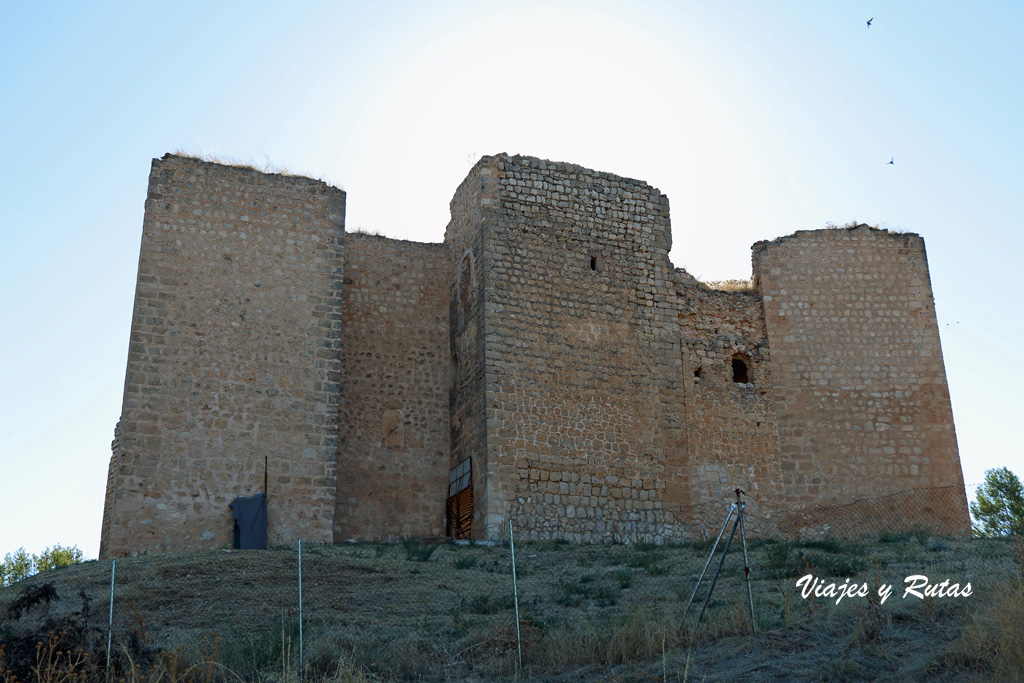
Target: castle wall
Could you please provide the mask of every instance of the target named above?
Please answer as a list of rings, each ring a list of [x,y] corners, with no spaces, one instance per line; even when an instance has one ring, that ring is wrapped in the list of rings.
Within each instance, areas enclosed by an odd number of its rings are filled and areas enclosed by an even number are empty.
[[[117,481],[108,500],[101,556],[185,547],[214,549],[231,543],[233,523],[228,505],[235,496],[262,492],[267,458],[270,543],[290,543],[296,538],[332,541],[336,462],[345,194],[319,181],[253,171],[169,155],[153,163],[147,199],[121,421],[110,474]]]
[[[501,155],[496,187],[501,206],[488,238],[486,322],[486,386],[488,481],[487,534],[503,538],[510,516],[522,536],[593,541],[613,538],[656,541],[682,533],[665,509],[688,502],[678,318],[668,253],[670,242],[667,198],[645,183],[564,164]]]
[[[918,523],[944,532],[969,533],[968,517],[923,241],[866,227],[805,232],[754,246],[754,288],[736,291],[705,285],[671,266],[668,198],[645,183],[567,164],[503,154],[481,158],[454,194],[444,244],[423,244],[344,232],[345,193],[321,182],[171,156],[153,162],[146,208],[122,415],[111,450],[100,557],[150,550],[220,547],[231,544],[230,500],[268,489],[270,542],[376,540],[445,534],[450,476],[471,463],[471,502],[463,490],[457,506],[471,511],[473,538],[504,539],[511,519],[520,538],[662,542],[706,534],[737,486],[747,491],[764,534],[875,533],[884,522],[897,530]],[[843,524],[829,504],[846,504]]]
[[[783,490],[770,357],[760,298],[756,292],[723,291],[681,281],[678,286],[680,294],[679,321],[684,364],[682,381],[685,392],[687,441],[692,499],[696,501],[731,499],[737,487],[758,498],[779,500]]]
[[[489,464],[487,446],[488,416],[485,400],[486,392],[485,338],[488,332],[485,310],[491,277],[490,266],[493,257],[489,247],[489,237],[498,203],[494,193],[500,166],[500,157],[483,157],[473,168],[459,187],[450,203],[451,218],[444,235],[449,249],[448,296],[450,328],[450,419],[451,469],[469,459],[471,466],[473,509],[472,534],[474,538],[486,538],[486,518],[489,502]]]
[[[108,463],[108,473],[105,491],[104,506],[101,528],[101,544],[98,557],[106,557],[111,531],[114,507],[113,503],[120,490],[118,479],[119,463],[121,459],[120,452],[120,421],[115,426],[113,439],[111,445],[111,457]]]
[[[846,502],[915,487],[960,486],[956,504],[945,507],[945,517],[924,520],[963,534],[968,520],[962,477],[923,241],[918,235],[891,233],[861,226],[801,233],[754,245],[755,277],[759,280],[771,353],[778,414],[781,462],[786,498],[793,505]]]
[[[346,237],[339,423],[337,493],[334,521],[334,541],[395,539],[412,536],[440,536],[445,533],[444,519],[449,467],[449,411],[448,256],[445,244],[425,244],[354,233]]]

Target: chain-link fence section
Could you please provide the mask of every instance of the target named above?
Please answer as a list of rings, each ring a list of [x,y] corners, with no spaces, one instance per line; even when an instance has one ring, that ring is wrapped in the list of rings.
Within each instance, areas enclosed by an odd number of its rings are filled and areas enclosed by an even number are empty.
[[[865,538],[912,529],[926,529],[930,534],[948,536],[964,536],[970,533],[966,498],[962,486],[909,489],[886,495],[860,499],[839,505],[813,505],[795,509],[774,503],[771,497],[745,491],[747,532],[753,536],[778,539],[806,539],[830,537],[851,538]],[[722,515],[721,510],[728,507],[732,492],[721,500],[706,501],[690,506],[679,506],[666,509],[666,520],[682,527],[689,538],[705,539],[717,532]]]
[[[17,671],[27,681],[46,652],[82,652],[83,680],[324,680],[351,671],[353,677],[407,680],[494,680],[514,675],[521,668],[555,674],[657,654],[697,629],[706,636],[750,633],[750,594],[759,631],[774,631],[825,610],[850,610],[858,620],[869,602],[853,596],[838,600],[823,587],[851,583],[890,584],[894,591],[884,610],[923,610],[965,599],[949,595],[904,596],[907,577],[928,577],[920,591],[970,587],[975,596],[994,592],[1021,575],[1020,542],[949,536],[926,524],[929,515],[940,522],[951,497],[944,489],[916,490],[841,506],[812,508],[795,515],[756,497],[745,498],[748,561],[744,563],[738,536],[726,557],[713,595],[708,598],[703,587],[694,600],[709,607],[700,625],[682,612],[725,520],[730,501],[713,501],[672,512],[687,524],[691,540],[675,543],[626,542],[578,545],[562,538],[533,542],[512,527],[509,537],[486,543],[435,543],[411,538],[398,543],[310,545],[299,546],[255,551],[226,550],[172,553],[87,563],[41,574],[0,591],[0,672]],[[806,596],[796,582],[810,574],[823,589]],[[57,665],[72,666],[73,653]]]

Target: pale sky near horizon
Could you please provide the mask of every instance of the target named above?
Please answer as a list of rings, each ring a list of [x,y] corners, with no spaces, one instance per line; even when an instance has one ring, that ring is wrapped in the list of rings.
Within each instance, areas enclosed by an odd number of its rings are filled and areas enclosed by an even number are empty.
[[[1024,328],[1018,276],[1024,251],[1024,4],[1015,2],[660,2],[498,2],[438,0],[431,2],[174,3],[0,4],[0,357],[5,385],[0,402],[0,556],[23,546],[35,554],[56,543],[76,545],[96,557],[111,437],[120,409],[150,160],[177,149],[281,167],[339,185],[348,193],[347,226],[419,241],[442,240],[449,200],[471,165],[483,154],[521,153],[642,179],[666,193],[671,201],[674,263],[706,281],[750,277],[750,245],[800,230],[856,221],[918,233],[925,238],[965,481],[977,485],[987,468],[1007,466],[1024,477],[1024,452],[1017,431],[1024,405],[1014,369]]]

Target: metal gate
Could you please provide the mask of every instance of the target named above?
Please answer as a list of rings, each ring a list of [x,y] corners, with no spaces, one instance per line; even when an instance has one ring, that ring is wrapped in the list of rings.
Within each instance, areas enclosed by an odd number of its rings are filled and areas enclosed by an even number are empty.
[[[450,471],[449,484],[449,495],[446,502],[446,536],[456,539],[472,539],[473,501],[471,467],[471,459],[469,457]]]

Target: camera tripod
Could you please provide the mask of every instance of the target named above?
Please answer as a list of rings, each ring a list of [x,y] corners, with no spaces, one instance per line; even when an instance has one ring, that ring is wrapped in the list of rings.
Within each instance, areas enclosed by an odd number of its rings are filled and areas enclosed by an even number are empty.
[[[725,561],[725,557],[738,528],[739,529],[743,553],[745,581],[750,612],[751,632],[755,633],[757,629],[753,603],[752,593],[749,576],[750,572],[744,528],[745,504],[741,497],[745,492],[738,488],[735,489],[736,501],[732,503],[721,529],[713,545],[692,593],[686,605],[680,627],[685,623],[686,615],[691,605],[716,551],[726,528],[735,511],[736,517],[730,535],[724,547],[721,558],[707,595],[697,618],[698,623],[703,616],[708,605]]]

